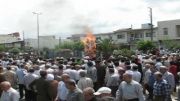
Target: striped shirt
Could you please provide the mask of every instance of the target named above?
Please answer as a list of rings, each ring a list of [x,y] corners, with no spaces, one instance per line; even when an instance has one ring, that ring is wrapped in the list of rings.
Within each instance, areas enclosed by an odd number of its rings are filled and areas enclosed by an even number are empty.
[[[24,76],[24,84],[26,87],[26,89],[30,90],[29,86],[34,80],[38,78],[38,76],[37,75],[32,73],[28,73],[28,74]]]

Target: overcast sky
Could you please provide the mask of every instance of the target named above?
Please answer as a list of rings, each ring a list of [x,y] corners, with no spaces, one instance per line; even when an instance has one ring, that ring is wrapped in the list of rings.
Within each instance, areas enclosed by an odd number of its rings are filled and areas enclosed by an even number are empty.
[[[88,26],[92,31],[94,33],[110,32],[122,28],[129,28],[132,24],[134,28],[140,28],[142,23],[149,23],[149,11],[148,6],[153,8],[153,20],[154,25],[157,25],[157,21],[169,20],[176,19],[180,19],[180,0],[0,0],[0,34],[4,34],[14,32],[20,32],[21,34],[23,30],[25,34],[25,38],[30,38],[28,37],[35,38],[37,35],[36,28],[36,16],[31,13],[35,11],[37,12],[41,12],[40,19],[40,35],[55,35],[59,36],[64,37],[70,36],[71,34],[82,33]]]

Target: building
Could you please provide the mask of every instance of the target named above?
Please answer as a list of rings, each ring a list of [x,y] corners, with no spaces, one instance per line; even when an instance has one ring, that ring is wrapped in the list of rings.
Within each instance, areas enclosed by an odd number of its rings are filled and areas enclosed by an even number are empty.
[[[157,35],[158,39],[159,40],[176,40],[180,39],[180,19],[176,19],[178,20],[174,20],[160,21],[158,23],[158,37]]]
[[[52,35],[53,36],[39,36],[39,48],[41,49],[46,48],[53,49],[58,45],[60,44],[61,40],[62,39],[56,39],[56,37]],[[30,39],[25,39],[25,46],[27,47],[31,47],[37,49],[38,47],[38,40],[37,39],[33,39],[29,38]]]
[[[24,46],[24,41],[20,39],[20,36],[18,32],[14,32],[16,33],[6,34],[1,34],[0,37],[0,44],[5,46],[6,48],[10,48],[14,47],[21,48]]]

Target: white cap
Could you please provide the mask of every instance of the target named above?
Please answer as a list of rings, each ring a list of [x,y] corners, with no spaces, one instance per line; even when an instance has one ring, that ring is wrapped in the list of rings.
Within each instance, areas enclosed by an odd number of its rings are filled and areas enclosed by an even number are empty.
[[[125,73],[132,76],[133,74],[133,73],[131,70],[127,70]]]
[[[111,94],[111,89],[107,87],[102,87],[100,88],[99,88],[97,92],[94,93],[94,95],[107,94]]]
[[[47,78],[45,78],[49,81],[54,80],[54,75],[52,74],[47,74]]]

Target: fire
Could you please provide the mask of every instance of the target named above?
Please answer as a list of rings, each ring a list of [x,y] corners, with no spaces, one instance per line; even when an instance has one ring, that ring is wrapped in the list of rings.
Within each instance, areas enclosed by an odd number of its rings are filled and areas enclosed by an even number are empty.
[[[84,43],[84,47],[85,55],[86,55],[92,58],[95,57],[96,57],[96,37],[90,32],[89,31],[86,35],[86,37],[81,41]]]

